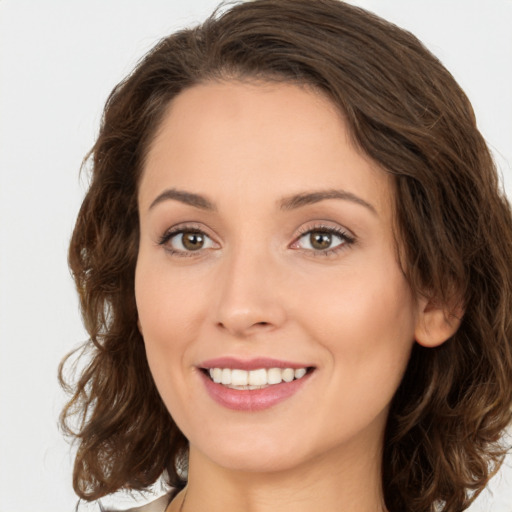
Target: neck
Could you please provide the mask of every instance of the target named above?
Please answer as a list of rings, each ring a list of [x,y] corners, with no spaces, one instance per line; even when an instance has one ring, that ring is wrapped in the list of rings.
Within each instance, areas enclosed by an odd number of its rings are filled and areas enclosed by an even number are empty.
[[[334,451],[327,456],[323,456],[287,470],[258,472],[224,468],[216,464],[199,451],[191,447],[189,461],[189,480],[182,512],[202,511],[207,512],[222,512],[243,510],[247,512],[309,512],[321,510],[325,512],[337,511],[350,512],[385,512],[385,508],[382,494],[381,479],[381,456],[378,448],[372,452],[365,450],[366,457],[360,457],[362,451],[351,453],[343,452],[342,456]],[[180,510],[181,500],[177,500],[176,510]]]

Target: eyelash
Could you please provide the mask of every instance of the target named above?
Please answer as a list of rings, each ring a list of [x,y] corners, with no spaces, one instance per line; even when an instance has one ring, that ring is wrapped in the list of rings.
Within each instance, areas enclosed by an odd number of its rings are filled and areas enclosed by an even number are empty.
[[[355,237],[346,230],[340,227],[321,225],[314,225],[316,226],[299,229],[299,235],[295,240],[292,245],[296,244],[304,237],[313,233],[325,233],[336,236],[342,240],[342,243],[333,247],[322,250],[302,249],[298,249],[312,254],[315,256],[329,256],[338,254],[341,251],[346,249],[356,242]]]
[[[158,245],[163,246],[168,253],[173,256],[184,257],[193,257],[195,252],[200,252],[200,248],[198,251],[189,251],[177,250],[167,245],[170,240],[176,236],[180,234],[191,233],[202,235],[207,238],[211,240],[211,238],[200,227],[192,225],[182,225],[170,229],[161,236],[158,241]]]
[[[306,249],[296,248],[299,250],[318,256],[328,256],[333,255],[347,248],[351,245],[355,243],[356,239],[344,229],[337,227],[321,225],[316,225],[312,227],[301,228],[298,235],[290,246],[296,245],[301,239],[307,235],[315,232],[322,233],[326,233],[340,238],[342,242],[334,247],[322,250]],[[177,250],[167,245],[169,241],[179,234],[192,233],[202,235],[211,240],[211,238],[203,230],[196,226],[190,225],[185,225],[174,228],[167,231],[159,238],[158,245],[165,246],[165,250],[171,255],[181,257],[193,257],[195,252],[200,253],[201,249],[195,251]]]

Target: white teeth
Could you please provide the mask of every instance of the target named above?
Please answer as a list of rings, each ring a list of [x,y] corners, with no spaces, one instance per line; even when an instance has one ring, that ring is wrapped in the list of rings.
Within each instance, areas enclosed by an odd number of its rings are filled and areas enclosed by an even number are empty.
[[[232,373],[230,369],[222,369],[221,379],[221,383],[224,385],[230,385],[231,383],[231,375]]]
[[[287,368],[282,371],[282,378],[285,382],[289,382],[293,381],[294,377],[294,370],[290,368]]]
[[[257,370],[253,370],[249,372],[248,383],[249,385],[256,386],[262,386],[267,384],[267,370],[263,369],[259,369]]]
[[[304,368],[299,368],[301,369],[297,369],[294,371],[294,375],[295,379],[299,379],[303,377],[307,372],[308,371]]]
[[[279,384],[282,380],[282,370],[279,368],[272,368],[267,371],[267,380],[268,384]]]
[[[215,383],[221,383],[222,379],[222,369],[218,368],[213,368],[215,369],[210,369],[210,375],[212,379]]]
[[[291,382],[295,379],[300,379],[306,375],[308,369],[304,368],[295,369],[289,368],[274,368],[264,369],[264,368],[248,371],[239,369],[221,368],[213,368],[209,370],[210,377],[215,383],[219,383],[237,389],[257,389],[265,386],[277,384],[284,382]]]
[[[236,386],[247,386],[248,384],[248,376],[249,378],[248,372],[243,370],[237,369],[233,369],[231,372],[231,385]],[[225,371],[224,369],[223,372]]]

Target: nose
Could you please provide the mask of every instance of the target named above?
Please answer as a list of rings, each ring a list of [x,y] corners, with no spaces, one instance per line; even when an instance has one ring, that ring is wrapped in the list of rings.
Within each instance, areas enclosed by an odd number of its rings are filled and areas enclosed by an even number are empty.
[[[282,273],[276,263],[267,255],[248,250],[244,252],[239,251],[229,257],[223,262],[219,277],[218,288],[218,303],[216,309],[216,323],[218,328],[225,331],[238,338],[245,338],[264,332],[268,332],[281,327],[286,320],[285,304],[283,298],[283,284]]]

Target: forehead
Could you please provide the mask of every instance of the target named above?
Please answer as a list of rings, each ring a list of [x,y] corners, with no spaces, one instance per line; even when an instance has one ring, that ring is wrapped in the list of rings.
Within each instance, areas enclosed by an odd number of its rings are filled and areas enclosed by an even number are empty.
[[[180,93],[170,104],[148,152],[139,192],[139,201],[142,207],[164,187],[174,187],[210,195],[235,190],[246,199],[288,195],[306,190],[343,188],[363,198],[370,197],[378,210],[389,208],[392,189],[390,176],[357,149],[352,142],[350,132],[340,111],[324,94],[310,88],[287,83],[212,82],[195,86]]]

